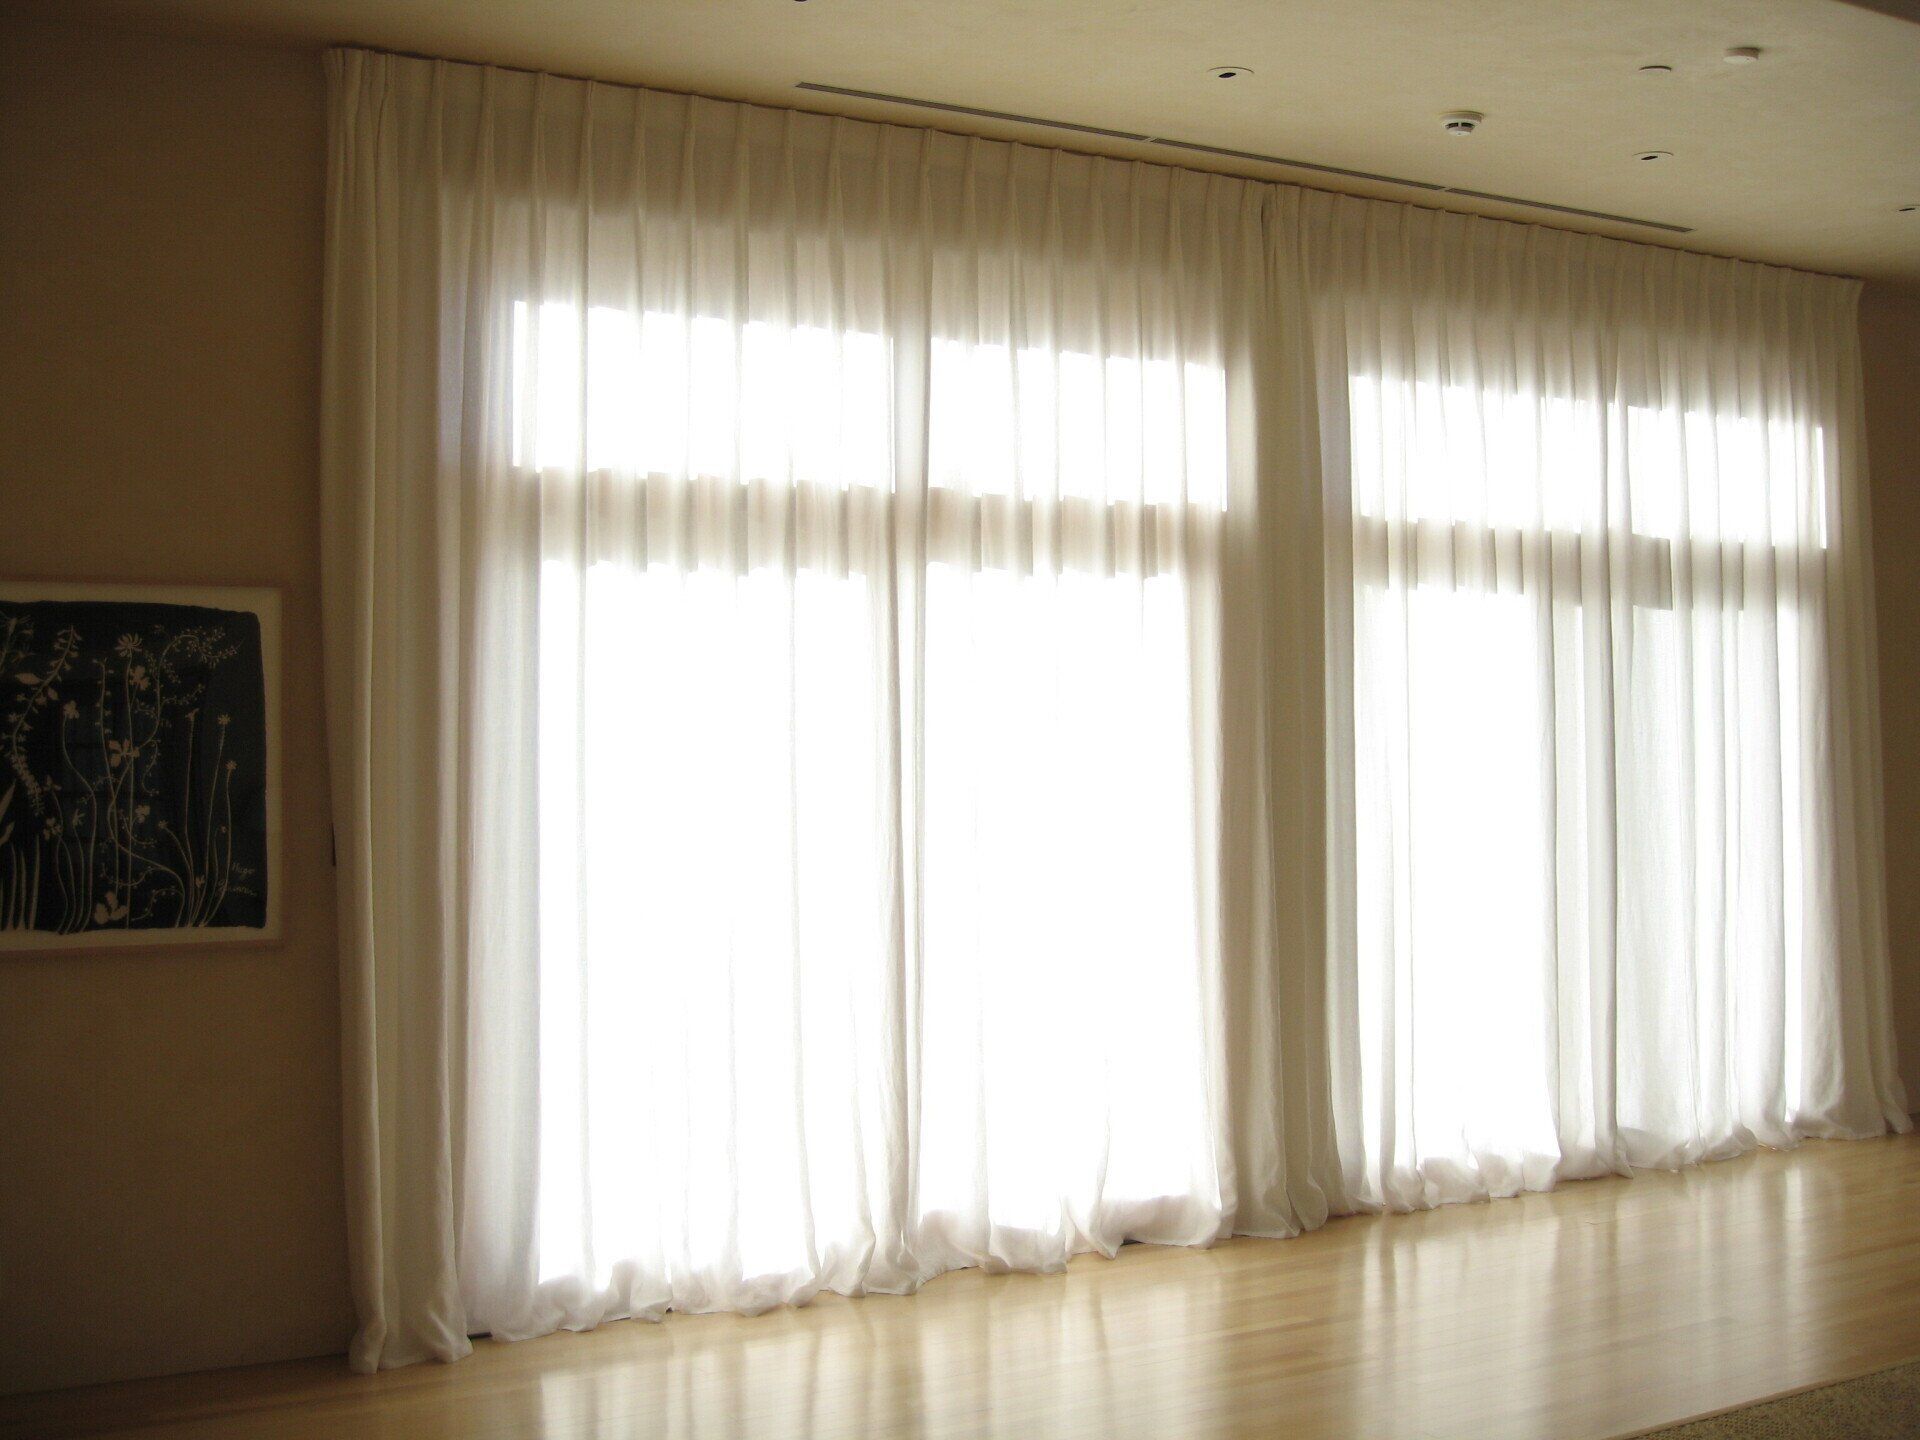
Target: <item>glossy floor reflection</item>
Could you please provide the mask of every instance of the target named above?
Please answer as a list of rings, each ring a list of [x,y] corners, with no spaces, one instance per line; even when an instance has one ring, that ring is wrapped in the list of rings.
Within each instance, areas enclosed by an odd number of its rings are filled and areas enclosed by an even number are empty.
[[[1419,1214],[1342,1220],[1296,1241],[1235,1241],[1207,1252],[1130,1247],[1115,1261],[1083,1257],[1063,1276],[950,1274],[913,1297],[827,1298],[806,1309],[754,1317],[682,1316],[511,1345],[481,1344],[470,1361],[359,1378],[325,1360],[0,1400],[0,1435],[139,1434],[159,1437],[1228,1436],[1613,1436],[1920,1356],[1920,1136],[1867,1142],[1814,1144],[1672,1174],[1570,1185],[1555,1193]]]

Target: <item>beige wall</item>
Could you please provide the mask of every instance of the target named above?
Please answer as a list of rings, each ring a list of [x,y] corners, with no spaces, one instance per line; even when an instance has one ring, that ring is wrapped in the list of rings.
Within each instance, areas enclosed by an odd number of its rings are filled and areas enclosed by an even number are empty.
[[[1920,293],[1869,285],[1861,304],[1861,338],[1865,379],[1881,679],[1889,913],[1897,1036],[1910,1108],[1920,1112]]]
[[[0,576],[278,585],[285,597],[284,943],[276,947],[0,957],[0,1391],[339,1350],[349,1326],[340,1175],[336,974],[317,653],[316,402],[324,156],[323,89],[315,56],[0,21]]]

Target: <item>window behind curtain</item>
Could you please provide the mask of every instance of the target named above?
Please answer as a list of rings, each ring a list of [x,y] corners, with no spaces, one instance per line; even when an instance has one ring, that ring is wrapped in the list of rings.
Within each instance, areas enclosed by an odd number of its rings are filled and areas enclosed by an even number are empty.
[[[623,1266],[647,1267],[663,1226],[685,1232],[686,1262],[761,1278],[814,1271],[822,1250],[853,1250],[887,1195],[889,997],[915,1017],[914,1217],[940,1245],[1048,1245],[1119,1222],[1149,1232],[1216,1207],[1201,1016],[1189,570],[1209,570],[1226,496],[1226,392],[1219,363],[954,334],[927,344],[926,487],[903,499],[895,458],[897,341],[871,332],[599,306],[517,301],[512,308],[513,464],[553,528],[539,580],[540,1050],[539,1268],[545,1281],[616,1285]]]
[[[1807,846],[1824,822],[1802,787],[1819,760],[1805,716],[1820,657],[1810,648],[1803,600],[1819,606],[1828,486],[1820,425],[1795,413],[1743,414],[1737,396],[1630,399],[1366,371],[1351,375],[1357,893],[1360,1060],[1369,1110],[1385,1127],[1368,1151],[1382,1198],[1410,1203],[1527,1186],[1609,1165],[1604,1131],[1617,1122],[1627,1158],[1645,1164],[1715,1152],[1802,1103],[1809,883],[1819,883]]]
[[[903,1290],[958,1264],[1055,1269],[1077,1250],[1308,1229],[1341,1210],[1471,1198],[1579,1174],[1907,1125],[1890,1038],[1854,283],[1418,208],[865,122],[365,52],[331,51],[321,504],[331,766],[341,855],[342,1030],[358,1369],[463,1354],[474,1331],[509,1338],[675,1308],[754,1310],[832,1291]]]

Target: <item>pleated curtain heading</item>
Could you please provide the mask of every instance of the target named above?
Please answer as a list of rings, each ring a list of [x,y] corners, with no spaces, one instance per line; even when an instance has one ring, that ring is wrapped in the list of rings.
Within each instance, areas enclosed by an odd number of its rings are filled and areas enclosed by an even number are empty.
[[[1888,1022],[1869,565],[1853,282],[1277,185],[851,120],[361,51],[328,54],[331,107],[322,454],[327,691],[339,854],[355,1365],[374,1369],[615,1317],[799,1303],[819,1292],[905,1291],[955,1266],[1056,1269],[1077,1251],[1294,1233],[1350,1210],[1416,1207],[1906,1124]]]

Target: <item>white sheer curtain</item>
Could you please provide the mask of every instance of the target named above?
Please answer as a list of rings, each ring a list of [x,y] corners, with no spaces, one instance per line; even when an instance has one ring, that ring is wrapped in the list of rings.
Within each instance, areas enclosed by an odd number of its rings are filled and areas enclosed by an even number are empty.
[[[323,469],[328,688],[342,911],[343,1049],[359,1367],[464,1354],[470,1333],[522,1336],[670,1309],[758,1309],[832,1290],[902,1290],[955,1265],[1052,1268],[1082,1249],[1295,1232],[1350,1208],[1421,1204],[1899,1122],[1886,1028],[1850,293],[1825,281],[1170,169],[525,74],[346,51],[333,53]]]
[[[329,293],[328,594],[347,912],[347,1055],[362,1366],[462,1353],[469,1332],[515,1337],[673,1308],[754,1310],[832,1290],[902,1290],[955,1265],[1046,1268],[1132,1238],[1198,1245],[1237,1229],[1286,1234],[1324,1218],[1337,1165],[1322,1085],[1276,1097],[1277,1056],[1316,1071],[1318,1005],[1235,1005],[1236,991],[1301,989],[1317,968],[1318,865],[1229,868],[1226,854],[1309,854],[1320,826],[1317,742],[1264,743],[1266,655],[1318,675],[1314,604],[1264,602],[1266,560],[1318,557],[1317,527],[1283,533],[1260,494],[1310,495],[1311,430],[1261,437],[1259,394],[1305,378],[1277,343],[1263,224],[1272,193],[1241,181],[716,102],[365,54],[336,53]],[[1253,972],[1285,948],[1289,981]]]
[[[1401,1208],[1502,1194],[1626,1167],[1672,1166],[1811,1136],[1861,1136],[1907,1125],[1888,1029],[1879,838],[1877,713],[1854,314],[1858,283],[1415,209],[1311,196],[1300,236],[1314,288],[1329,431],[1328,502],[1349,517],[1328,527],[1330,603],[1351,599],[1351,628],[1333,646],[1335,717],[1335,1101],[1346,1182],[1356,1203]]]

